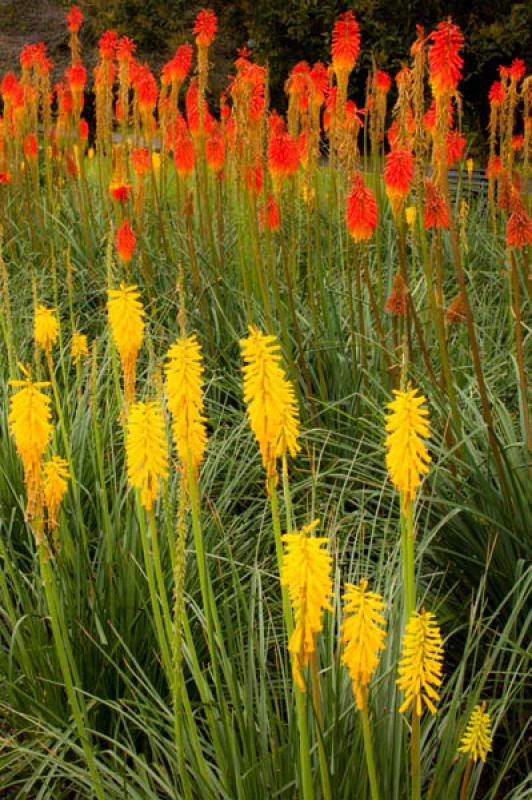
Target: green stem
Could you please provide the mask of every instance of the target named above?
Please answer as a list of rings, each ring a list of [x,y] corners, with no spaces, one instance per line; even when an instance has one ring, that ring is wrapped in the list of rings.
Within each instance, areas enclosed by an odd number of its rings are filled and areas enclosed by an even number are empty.
[[[367,704],[367,697],[368,695],[367,688],[363,689],[364,702],[364,706],[361,712],[363,736],[366,760],[368,772],[371,796],[372,800],[379,800],[379,793],[372,742]]]
[[[460,800],[467,800],[469,787],[470,782],[472,773],[473,765],[473,759],[469,758],[466,765],[461,786],[460,793]]]
[[[299,734],[300,766],[301,770],[301,795],[304,800],[313,800],[314,796],[310,756],[306,702],[305,695],[295,686],[296,698],[296,711]],[[281,525],[280,519],[277,493],[274,479],[269,477],[268,482],[272,519],[279,572],[281,573],[283,560]],[[287,588],[282,586],[282,601],[284,618],[289,640],[293,630],[293,620]],[[290,521],[288,526],[291,531],[291,508],[287,512],[287,517]]]
[[[85,723],[86,711],[84,704],[76,692],[70,664],[73,657],[67,640],[64,636],[60,620],[59,604],[56,592],[54,577],[45,544],[42,540],[38,545],[38,550],[41,572],[52,628],[56,649],[68,699],[87,762],[93,784],[93,789],[98,800],[104,800],[104,795],[100,777],[98,772],[90,739]]]
[[[421,786],[420,763],[420,718],[414,709],[412,719],[411,752],[412,786],[412,800],[421,800]]]
[[[415,594],[415,567],[414,544],[413,515],[413,505],[411,499],[405,502],[401,494],[401,545],[403,568],[404,600],[405,620],[405,625],[415,610],[416,605]]]

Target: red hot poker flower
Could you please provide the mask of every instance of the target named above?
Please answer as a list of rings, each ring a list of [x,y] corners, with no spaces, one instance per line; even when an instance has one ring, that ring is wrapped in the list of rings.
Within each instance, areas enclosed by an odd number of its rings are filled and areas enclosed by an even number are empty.
[[[202,9],[198,14],[196,18],[192,34],[196,36],[196,43],[198,47],[207,48],[211,45],[217,31],[217,18],[215,12],[209,9]]]
[[[462,158],[466,143],[465,138],[458,130],[448,132],[446,144],[446,150],[447,166],[450,167]]]
[[[501,106],[504,101],[505,97],[505,90],[504,86],[501,81],[494,81],[491,86],[488,94],[488,98],[491,105],[497,107]]]
[[[215,173],[220,173],[224,167],[225,155],[225,139],[222,131],[218,125],[213,123],[211,130],[206,140],[205,147],[205,154],[208,167]]]
[[[182,178],[187,178],[194,172],[195,159],[195,155],[193,143],[184,120],[181,118],[176,126],[176,133],[174,143],[174,163],[177,174]]]
[[[386,312],[396,316],[405,316],[407,309],[407,287],[400,272],[395,275],[393,282],[392,289],[386,301],[384,308]]]
[[[381,70],[377,70],[375,76],[375,85],[378,92],[387,93],[391,87],[391,79],[389,75],[385,72]]]
[[[174,81],[178,83],[182,83],[186,77],[190,69],[192,61],[192,46],[187,43],[180,46],[177,50],[174,56],[163,68],[163,73],[170,81]]]
[[[430,34],[429,38],[432,43],[428,53],[430,78],[433,92],[435,96],[454,92],[460,79],[463,65],[463,60],[459,53],[463,47],[464,39],[459,27],[449,19],[447,21],[439,23],[435,31]]]
[[[80,9],[75,5],[73,5],[70,10],[66,18],[67,25],[69,30],[73,33],[78,33],[79,30],[83,22],[84,16]]]
[[[86,81],[86,70],[80,62],[77,63],[65,70],[65,75],[69,83],[72,92],[82,92],[84,89]]]
[[[37,139],[33,133],[30,133],[25,136],[23,145],[24,153],[27,159],[34,159],[37,157],[38,151]]]
[[[425,229],[429,229],[434,227],[447,229],[449,224],[447,208],[444,200],[438,191],[435,185],[431,180],[427,179],[425,183],[424,222]]]
[[[116,31],[112,30],[107,30],[102,36],[99,41],[99,50],[101,58],[105,60],[112,60],[114,56],[118,41],[118,35]]]
[[[359,26],[351,10],[340,15],[334,26],[332,37],[332,60],[335,71],[349,74],[355,65],[360,52],[360,37]]]
[[[508,248],[522,248],[526,245],[532,245],[532,220],[528,214],[525,206],[519,194],[516,190],[512,190],[510,202],[511,212],[507,225],[506,232],[506,243]]]
[[[526,69],[525,61],[521,59],[515,58],[512,62],[509,72],[510,78],[516,83],[520,81],[525,75]]]
[[[348,230],[352,238],[356,242],[367,240],[371,238],[376,227],[378,214],[376,200],[372,190],[367,187],[361,172],[355,172],[352,182],[351,190],[347,201],[346,218]]]
[[[129,198],[131,190],[131,184],[127,183],[123,181],[113,181],[110,186],[110,192],[113,198],[122,204],[126,203]]]
[[[133,230],[128,220],[126,218],[117,230],[115,238],[115,244],[117,253],[122,262],[127,264],[131,262],[135,251],[136,243],[136,238]]]
[[[272,193],[269,191],[267,199],[267,212],[266,216],[264,206],[261,206],[259,214],[261,227],[263,230],[267,228],[269,231],[273,232],[279,229],[280,225],[280,208]]]
[[[297,173],[299,166],[299,154],[297,144],[291,135],[284,130],[284,124],[282,127],[276,120],[273,125],[270,117],[270,135],[268,141],[267,160],[268,158],[268,169],[271,175],[275,190],[278,191],[284,179],[293,176]]]
[[[414,174],[414,159],[410,150],[404,149],[394,149],[387,154],[384,170],[384,180],[388,196],[394,213],[400,208],[410,189]]]
[[[146,148],[136,148],[131,153],[131,160],[134,173],[137,177],[141,177],[149,171],[151,162],[149,150]]]

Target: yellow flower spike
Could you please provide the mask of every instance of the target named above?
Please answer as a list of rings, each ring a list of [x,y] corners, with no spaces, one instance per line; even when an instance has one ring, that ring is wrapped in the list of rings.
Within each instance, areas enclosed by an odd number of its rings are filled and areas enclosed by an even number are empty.
[[[277,473],[276,460],[287,455],[296,456],[300,448],[297,440],[299,435],[299,413],[294,390],[281,364],[280,347],[275,336],[262,334],[255,326],[249,326],[250,336],[240,342],[245,365],[243,369],[244,381],[244,399],[247,405],[248,415],[251,428],[259,444],[263,462],[268,478],[275,478]]]
[[[468,180],[471,181],[474,167],[474,161],[471,157],[466,160],[466,165],[468,176]]]
[[[94,148],[93,147],[89,147],[87,154],[90,161],[91,160],[94,158],[95,152]]]
[[[80,363],[81,359],[88,356],[89,351],[88,348],[88,340],[86,335],[75,331],[72,336],[71,347],[71,354],[75,365],[76,364]]]
[[[409,227],[413,227],[415,223],[416,217],[416,207],[412,205],[405,208],[405,213],[406,221]]]
[[[57,341],[59,332],[59,324],[56,315],[55,309],[50,309],[43,305],[38,305],[35,307],[34,320],[34,338],[37,345],[49,356],[51,350]]]
[[[405,391],[394,390],[395,399],[388,404],[389,412],[386,421],[385,429],[388,435],[384,443],[387,449],[386,464],[393,484],[402,494],[404,503],[414,500],[417,488],[420,484],[422,475],[427,474],[429,470],[430,456],[423,440],[430,437],[428,411],[421,405],[427,401],[423,395],[417,396],[418,389],[409,389]]]
[[[45,503],[47,511],[49,529],[54,530],[58,525],[58,520],[60,507],[68,488],[69,468],[68,462],[64,459],[58,456],[53,456],[51,459],[43,464],[43,491]]]
[[[17,451],[23,464],[27,498],[27,515],[30,520],[34,516],[39,498],[41,462],[51,437],[52,432],[50,402],[50,398],[39,390],[50,385],[46,382],[32,382],[29,368],[20,364],[25,380],[10,380],[10,385],[20,390],[10,398],[10,409],[8,418],[10,431],[14,439]]]
[[[288,649],[292,655],[293,678],[300,691],[304,692],[306,687],[301,672],[316,649],[316,637],[322,629],[322,615],[324,610],[333,611],[330,601],[332,594],[332,581],[331,577],[332,559],[328,551],[322,548],[330,541],[324,537],[310,537],[306,535],[320,523],[318,519],[300,531],[284,535],[282,539],[286,546],[281,573],[281,585],[287,587],[295,618],[295,626],[289,641]]]
[[[344,597],[344,620],[341,631],[341,642],[345,647],[342,659],[349,672],[358,709],[362,711],[365,707],[365,700],[369,683],[378,665],[380,652],[384,646],[386,622],[381,613],[384,607],[383,596],[368,590],[368,581],[363,578],[358,586],[347,582]]]
[[[168,455],[164,419],[161,407],[157,402],[137,402],[131,406],[129,413],[126,442],[127,467],[129,484],[140,491],[142,504],[147,511],[151,510],[158,494],[159,486],[159,479],[166,479],[168,472]]]
[[[461,740],[457,751],[468,755],[475,763],[479,758],[486,763],[487,754],[492,751],[492,735],[490,714],[486,709],[486,704],[480,704],[475,706],[470,718],[465,732]]]
[[[207,439],[204,411],[203,390],[203,371],[201,348],[196,335],[180,337],[168,350],[168,360],[165,366],[168,407],[173,419],[172,428],[178,454],[185,473],[188,467],[189,452],[191,457],[194,471],[197,472],[204,455]]]
[[[404,701],[399,711],[404,714],[413,703],[415,715],[422,716],[423,701],[432,714],[436,713],[435,703],[441,698],[435,688],[441,686],[442,678],[443,643],[440,631],[435,617],[432,613],[423,609],[421,612],[414,611],[406,627],[398,670],[399,676],[397,683],[404,694]]]
[[[108,290],[108,315],[114,342],[119,354],[122,366],[124,382],[124,395],[126,407],[134,400],[135,392],[135,373],[137,356],[143,341],[144,327],[144,311],[136,285],[127,286],[122,282],[120,288],[115,290]]]

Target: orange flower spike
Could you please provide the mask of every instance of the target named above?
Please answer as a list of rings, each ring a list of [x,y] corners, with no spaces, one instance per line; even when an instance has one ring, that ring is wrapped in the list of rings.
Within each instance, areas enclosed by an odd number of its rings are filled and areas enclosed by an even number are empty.
[[[125,219],[117,230],[115,238],[115,244],[117,253],[122,262],[126,264],[130,263],[134,255],[136,244],[136,238],[128,219]]]
[[[150,154],[148,148],[136,148],[131,153],[131,161],[134,173],[139,178],[144,176],[149,171],[151,162]]]
[[[393,150],[386,155],[386,161],[384,169],[384,180],[386,189],[394,214],[397,214],[404,202],[410,190],[414,174],[414,158],[410,150],[401,148]]]
[[[209,9],[202,9],[198,14],[196,18],[192,34],[196,36],[196,45],[201,48],[208,48],[213,42],[218,27],[216,13]]]
[[[448,213],[445,201],[432,181],[428,179],[425,182],[424,222],[424,228],[429,229],[434,227],[447,229],[449,225]]]
[[[375,74],[375,85],[378,92],[385,94],[390,90],[391,86],[391,79],[389,75],[385,72],[381,70],[377,70]]]
[[[446,312],[446,317],[449,323],[454,324],[466,323],[466,308],[463,293],[459,292],[449,306]]]
[[[347,202],[346,218],[348,230],[351,236],[355,242],[369,240],[372,236],[377,224],[378,213],[376,200],[372,190],[367,187],[361,172],[355,172],[353,177],[351,189]]]
[[[71,33],[78,33],[81,26],[83,22],[84,17],[81,11],[77,5],[73,5],[70,10],[66,17],[66,20],[68,28]]]
[[[351,10],[340,15],[334,26],[332,37],[332,61],[333,67],[337,75],[342,74],[347,76],[354,68],[360,52],[360,37],[359,26]]]
[[[181,124],[178,122],[176,134],[174,142],[174,162],[176,171],[180,178],[186,179],[193,173],[195,164],[195,153],[193,143],[184,120],[181,120]]]
[[[395,316],[405,316],[407,309],[407,294],[408,290],[400,272],[395,275],[393,282],[392,289],[387,299],[384,307],[386,312]]]
[[[510,203],[511,213],[508,219],[506,231],[506,245],[510,248],[522,248],[526,245],[532,245],[532,220],[528,214],[525,206],[518,192],[514,189],[511,194]]]
[[[429,39],[431,43],[428,53],[430,80],[434,96],[454,93],[462,74],[463,60],[458,51],[463,50],[464,39],[459,27],[449,19],[447,21],[439,23],[435,31],[430,34]]]
[[[217,174],[221,173],[224,166],[226,145],[225,138],[218,124],[213,124],[212,128],[206,140],[205,149],[206,162],[210,170]]]
[[[280,190],[283,180],[296,175],[299,167],[299,155],[297,143],[290,134],[286,132],[282,118],[273,115],[270,119],[270,132],[267,153],[268,169],[272,178],[274,189],[276,193]]]
[[[494,81],[491,86],[488,94],[488,98],[491,106],[500,107],[504,101],[506,93],[504,86],[501,81]]]
[[[261,206],[259,214],[261,227],[263,230],[267,229],[272,232],[278,230],[280,226],[280,208],[272,193],[270,192],[267,199],[267,211],[266,215],[264,206]]]

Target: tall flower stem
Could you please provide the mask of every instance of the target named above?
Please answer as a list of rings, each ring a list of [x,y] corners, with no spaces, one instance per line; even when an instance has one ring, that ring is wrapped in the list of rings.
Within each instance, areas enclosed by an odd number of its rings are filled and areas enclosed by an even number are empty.
[[[329,773],[326,753],[323,740],[324,722],[322,708],[319,675],[318,660],[316,650],[311,654],[310,661],[311,677],[313,706],[315,717],[316,736],[318,744],[318,750],[322,788],[324,800],[332,800],[331,785],[330,787]]]
[[[182,712],[183,698],[185,689],[184,681],[182,651],[183,629],[186,556],[186,517],[187,491],[186,483],[183,478],[180,483],[180,490],[177,523],[177,535],[174,574],[174,604],[172,654],[174,709],[174,732],[178,762],[184,797],[188,800],[192,800],[192,793],[185,758],[182,731],[183,716]]]
[[[90,738],[86,725],[86,709],[75,688],[72,668],[73,656],[62,626],[60,618],[60,606],[56,591],[55,580],[48,552],[43,541],[38,543],[38,552],[42,579],[49,613],[56,650],[65,685],[66,693],[91,776],[95,796],[100,800],[104,800],[104,794],[94,755]],[[36,520],[36,526],[42,525],[42,520]]]
[[[412,800],[421,800],[421,786],[420,763],[420,718],[414,708],[412,716],[411,747],[411,766],[412,788]]]
[[[367,687],[363,688],[364,706],[361,712],[363,737],[368,774],[370,786],[371,800],[379,800],[379,794],[376,770],[373,749],[369,720],[369,716],[367,704],[368,694]]]
[[[472,773],[473,765],[473,759],[469,758],[467,762],[462,781],[460,792],[460,800],[467,800],[469,787],[470,782]]]
[[[415,566],[414,543],[413,516],[413,505],[411,500],[404,503],[401,495],[401,548],[403,568],[403,590],[404,602],[405,624],[415,609]]]
[[[305,800],[313,800],[314,796],[309,746],[307,713],[305,697],[298,687],[295,687],[296,701],[296,711],[299,734],[301,781],[301,797]],[[268,490],[270,501],[275,542],[279,572],[281,572],[283,560],[282,539],[281,526],[277,491],[274,478],[268,478]],[[283,613],[289,640],[293,630],[293,621],[287,587],[282,587],[282,597]],[[287,509],[287,532],[291,532],[291,510]]]

